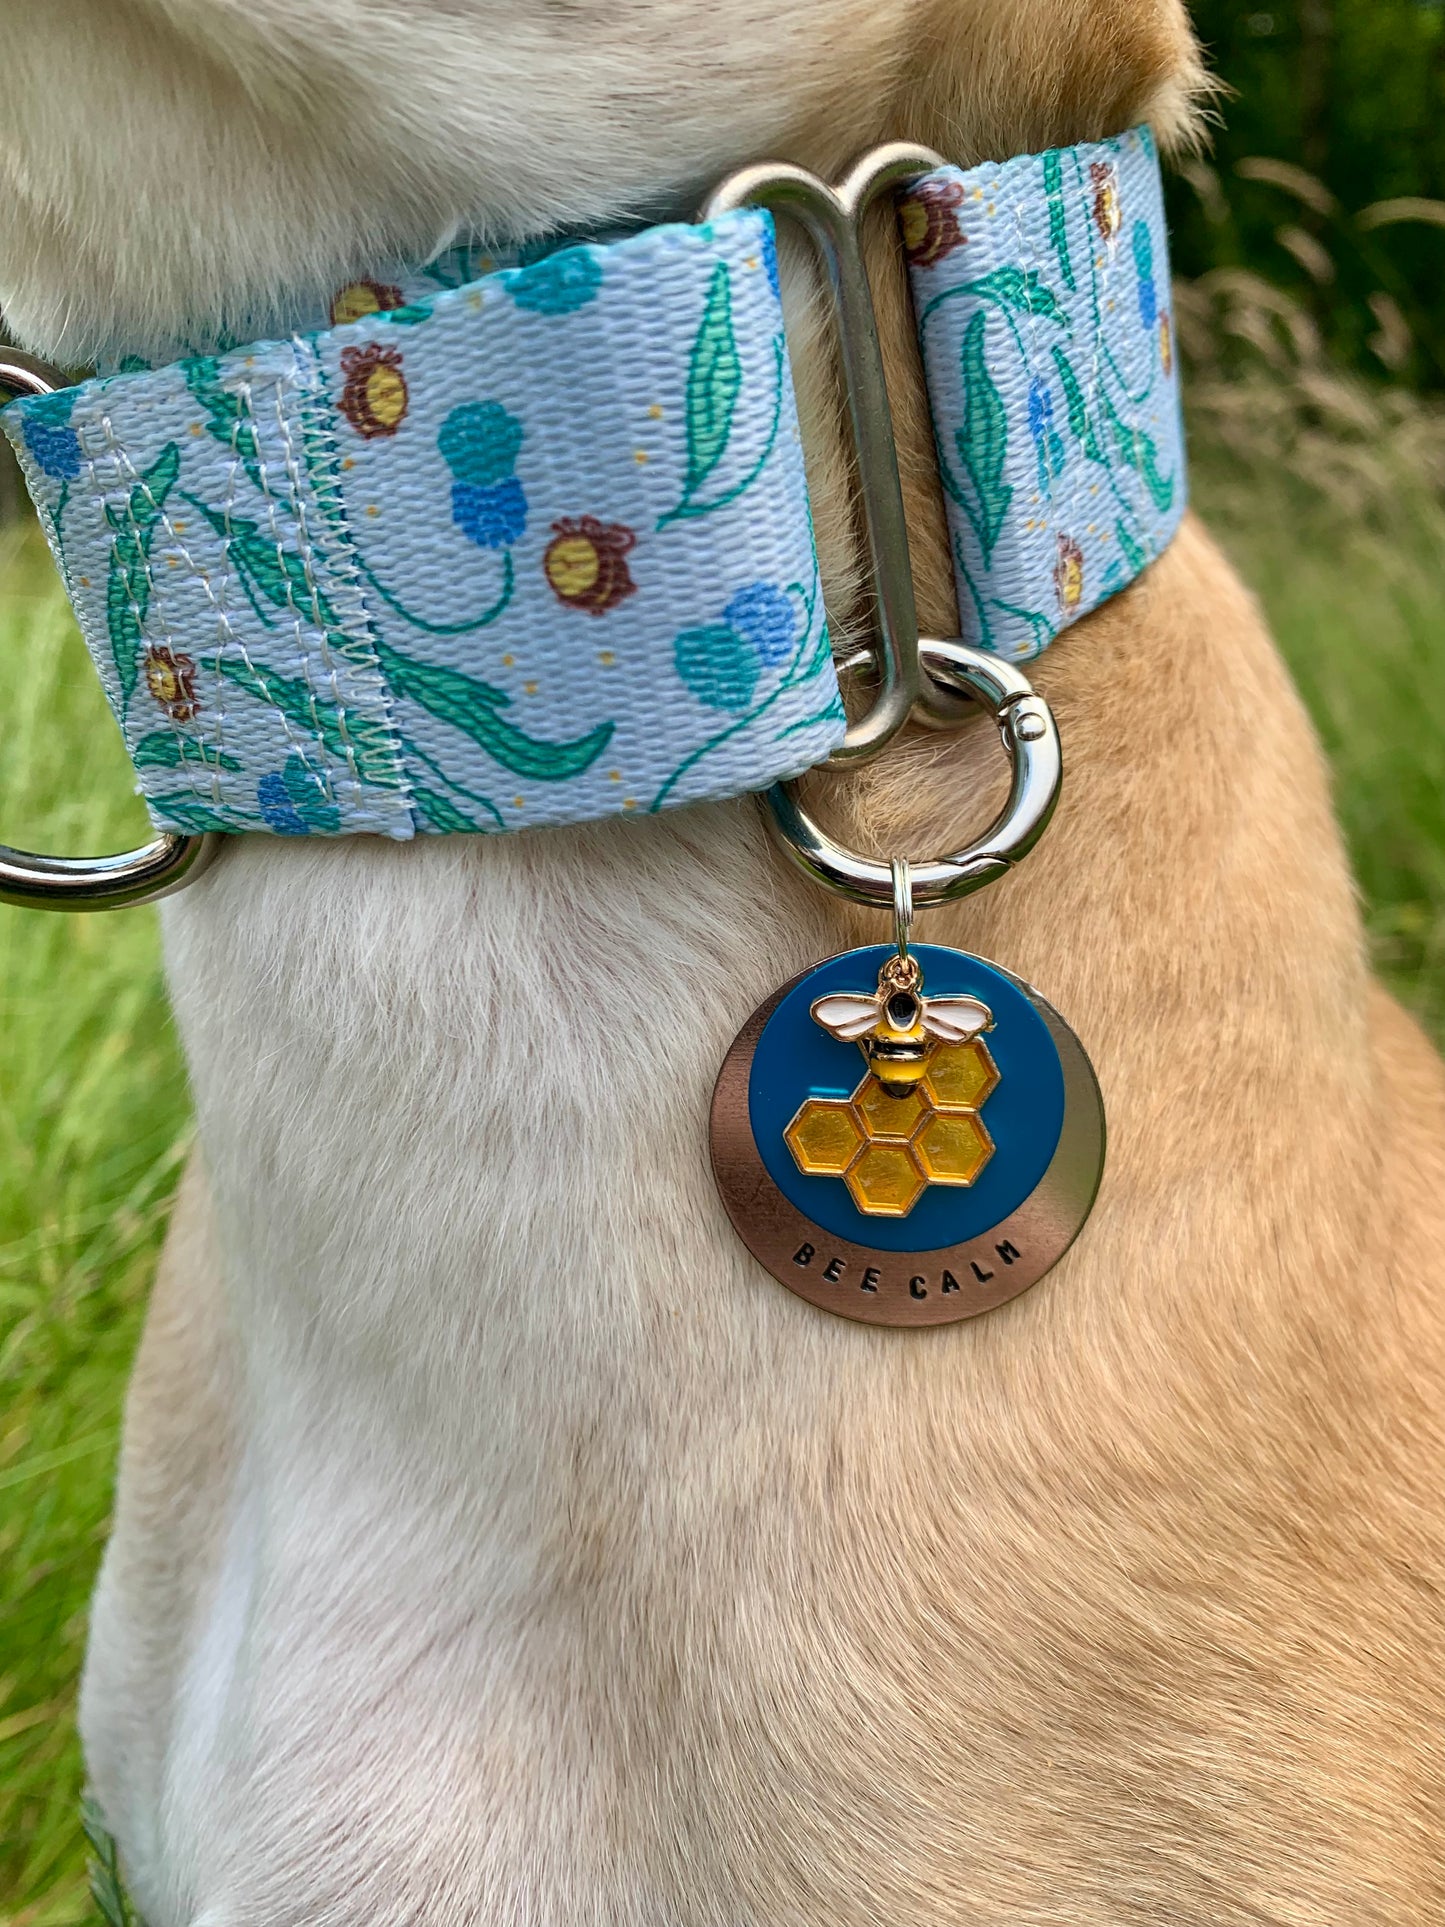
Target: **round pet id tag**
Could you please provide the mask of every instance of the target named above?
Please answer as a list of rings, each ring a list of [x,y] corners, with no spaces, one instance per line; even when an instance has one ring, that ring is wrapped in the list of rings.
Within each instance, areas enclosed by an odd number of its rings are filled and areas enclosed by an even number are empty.
[[[1100,1181],[1105,1147],[1104,1107],[1092,1066],[1074,1033],[1037,991],[995,964],[950,948],[918,943],[904,953],[887,944],[830,957],[787,983],[749,1019],[725,1058],[711,1105],[711,1152],[720,1193],[741,1239],[777,1280],[819,1308],[880,1326],[922,1326],[951,1322],[987,1311],[1029,1288],[1061,1258],[1089,1215]]]

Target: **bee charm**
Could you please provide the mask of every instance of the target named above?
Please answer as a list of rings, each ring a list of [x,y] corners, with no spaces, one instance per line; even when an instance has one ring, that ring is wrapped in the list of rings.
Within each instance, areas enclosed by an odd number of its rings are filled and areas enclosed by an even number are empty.
[[[857,1042],[873,1075],[888,1097],[907,1098],[922,1080],[936,1043],[965,1043],[993,1028],[993,1016],[987,1005],[972,996],[925,997],[920,993],[921,974],[915,958],[894,956],[880,970],[877,992],[870,996],[835,994],[818,999],[811,1005],[812,1020],[840,1041]]]
[[[725,1206],[745,1244],[781,1284],[818,1307],[867,1323],[919,1327],[970,1317],[1017,1296],[1055,1264],[1089,1215],[1105,1155],[1103,1112],[1097,1084],[1079,1040],[1037,991],[997,964],[942,946],[905,943],[872,946],[823,960],[784,986],[752,1015],[727,1054],[714,1095],[710,1127],[714,1170]]]

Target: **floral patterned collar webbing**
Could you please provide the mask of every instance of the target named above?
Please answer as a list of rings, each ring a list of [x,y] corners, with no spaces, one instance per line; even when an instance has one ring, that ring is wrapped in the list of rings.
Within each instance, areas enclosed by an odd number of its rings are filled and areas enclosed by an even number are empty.
[[[329,323],[289,337],[112,376],[9,407],[3,415],[158,828],[316,835],[514,830],[738,795],[815,766],[840,742],[845,724],[822,605],[769,215],[745,210],[699,226],[663,225],[608,244],[567,244],[515,268],[457,249],[417,274],[354,281],[333,301]],[[1022,660],[1134,577],[1173,535],[1186,499],[1160,182],[1152,139],[1142,128],[1113,140],[923,178],[899,205],[968,641]]]

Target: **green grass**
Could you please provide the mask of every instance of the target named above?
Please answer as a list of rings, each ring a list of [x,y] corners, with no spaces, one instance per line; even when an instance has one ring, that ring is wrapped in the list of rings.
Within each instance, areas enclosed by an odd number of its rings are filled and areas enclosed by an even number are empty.
[[[1389,532],[1347,519],[1276,479],[1241,483],[1196,463],[1195,498],[1246,580],[1256,589],[1320,733],[1334,773],[1335,801],[1360,887],[1376,965],[1393,990],[1445,1044],[1445,509],[1399,496]]]
[[[179,1058],[165,1009],[151,912],[81,919],[0,909],[0,1927],[43,1927],[89,1919],[77,1809],[81,1772],[71,1724],[87,1597],[103,1540],[123,1383],[185,1138],[186,1103]],[[1345,529],[1271,485],[1248,488],[1202,464],[1198,496],[1245,573],[1260,591],[1334,759],[1338,792],[1381,965],[1399,993],[1445,1036],[1445,834],[1445,516],[1417,513],[1388,545],[1377,533]],[[80,851],[119,847],[145,833],[123,756],[87,661],[35,542],[0,538],[0,835],[41,848]]]
[[[161,986],[153,912],[75,918],[0,908],[0,1921],[12,1927],[90,1920],[77,1815],[81,1768],[71,1720],[88,1595],[105,1533],[121,1399],[188,1122],[183,1073]],[[40,546],[0,535],[0,834],[6,841],[75,854],[125,847],[148,834],[119,739]]]

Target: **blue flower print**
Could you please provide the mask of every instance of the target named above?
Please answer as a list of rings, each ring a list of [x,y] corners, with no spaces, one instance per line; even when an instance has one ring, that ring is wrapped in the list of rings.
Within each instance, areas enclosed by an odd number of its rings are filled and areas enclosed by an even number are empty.
[[[1136,267],[1138,307],[1142,326],[1147,333],[1155,328],[1158,313],[1157,293],[1153,274],[1152,241],[1147,223],[1142,219],[1135,222],[1132,235],[1132,249]]]
[[[68,481],[78,478],[82,464],[82,453],[78,434],[69,424],[76,396],[73,391],[61,391],[51,395],[40,397],[26,404],[22,416],[22,433],[30,455],[45,474],[56,479]]]
[[[513,472],[526,433],[521,423],[496,401],[463,403],[449,413],[438,435],[438,448],[453,474],[452,515],[457,528],[479,547],[493,549],[508,547],[525,532],[528,504],[522,485]]]
[[[328,800],[328,791],[324,778],[305,763],[301,757],[293,754],[287,760],[284,770],[263,775],[257,787],[257,802],[267,827],[278,835],[340,834],[340,811]]]
[[[525,530],[528,504],[522,486],[514,476],[488,487],[457,481],[452,488],[452,515],[456,526],[479,547],[497,549],[509,546],[521,537]]]
[[[775,234],[772,218],[769,214],[766,218],[763,241],[762,257],[770,288],[775,299],[780,301],[781,295],[779,267]]]
[[[764,666],[773,667],[783,661],[792,647],[797,627],[797,612],[793,603],[784,592],[771,583],[758,581],[738,591],[723,611],[724,621],[754,648]]]
[[[1048,382],[1036,377],[1030,384],[1027,403],[1029,428],[1036,447],[1040,493],[1047,496],[1050,492],[1053,479],[1062,473],[1066,465],[1066,452],[1055,426],[1053,395]]]
[[[545,258],[512,274],[509,278],[509,290],[517,305],[526,310],[547,315],[558,315],[574,312],[594,299],[602,283],[602,269],[593,251],[585,246],[570,246],[550,254]]]

